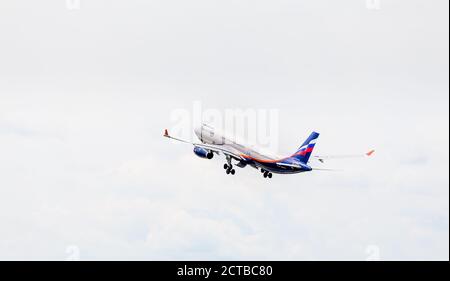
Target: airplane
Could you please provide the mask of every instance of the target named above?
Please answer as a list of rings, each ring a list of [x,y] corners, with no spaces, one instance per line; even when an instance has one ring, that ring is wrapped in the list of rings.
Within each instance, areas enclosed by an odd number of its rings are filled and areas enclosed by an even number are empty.
[[[332,169],[313,168],[310,164],[310,158],[320,133],[312,132],[309,136],[293,154],[287,157],[279,158],[261,154],[254,149],[238,143],[229,139],[209,125],[204,123],[193,131],[202,143],[197,143],[184,140],[171,136],[166,128],[163,136],[173,140],[192,144],[194,147],[193,151],[198,157],[206,159],[212,159],[216,153],[218,156],[221,152],[225,157],[227,162],[223,167],[227,174],[234,175],[236,172],[234,166],[241,168],[248,166],[258,169],[262,174],[264,178],[273,178],[273,173],[280,174],[293,174],[313,171],[314,170],[330,170]],[[326,159],[337,158],[349,158],[365,156],[370,157],[376,150],[371,150],[363,155],[331,156],[314,156],[314,158],[323,163]],[[234,165],[232,161],[236,162]]]

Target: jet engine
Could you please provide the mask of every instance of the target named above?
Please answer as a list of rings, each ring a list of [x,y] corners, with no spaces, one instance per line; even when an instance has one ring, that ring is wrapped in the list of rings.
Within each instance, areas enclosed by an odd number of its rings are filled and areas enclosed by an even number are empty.
[[[194,147],[194,152],[197,156],[201,158],[212,159],[213,157],[213,152],[207,150],[201,147],[196,147],[198,146]]]

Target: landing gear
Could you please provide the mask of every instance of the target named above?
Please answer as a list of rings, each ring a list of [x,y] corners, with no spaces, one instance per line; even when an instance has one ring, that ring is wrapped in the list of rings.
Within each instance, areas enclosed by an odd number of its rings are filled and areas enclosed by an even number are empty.
[[[235,170],[233,169],[233,165],[231,163],[231,157],[227,155],[226,157],[227,163],[225,163],[223,167],[226,170],[226,174],[229,174],[234,175],[235,174]]]
[[[267,171],[265,171],[261,169],[261,170],[263,174],[264,178],[272,178],[272,173],[271,173]]]
[[[224,166],[223,166],[226,171],[226,174],[229,174],[234,175],[235,173],[235,169],[233,169],[233,165],[231,163],[231,159],[228,160],[227,158],[228,162],[229,162],[228,164],[224,164]]]
[[[232,170],[233,169],[233,165],[229,164],[231,165],[225,164],[224,165],[224,169],[227,170]]]
[[[226,170],[226,174],[229,174],[234,175],[235,173],[235,169],[232,168],[232,166],[227,166]]]

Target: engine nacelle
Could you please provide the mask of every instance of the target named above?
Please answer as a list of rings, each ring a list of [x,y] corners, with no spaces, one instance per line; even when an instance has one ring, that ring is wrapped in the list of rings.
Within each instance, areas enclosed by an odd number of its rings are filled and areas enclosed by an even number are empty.
[[[197,156],[201,158],[212,159],[213,157],[213,152],[207,150],[201,147],[196,147],[198,146],[194,147],[194,152]]]

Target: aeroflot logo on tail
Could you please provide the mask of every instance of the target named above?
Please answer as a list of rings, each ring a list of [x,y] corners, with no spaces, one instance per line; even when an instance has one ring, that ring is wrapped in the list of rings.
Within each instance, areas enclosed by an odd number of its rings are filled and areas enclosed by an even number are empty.
[[[214,131],[220,132],[233,141],[250,145],[255,145],[264,149],[268,149],[274,151],[278,151],[279,139],[279,110],[274,108],[247,108],[231,109],[203,108],[201,101],[194,101],[191,108],[179,108],[175,109],[170,112],[171,127],[170,131],[175,135],[178,135],[185,139],[196,140],[194,129],[202,124],[210,124],[214,129]]]

